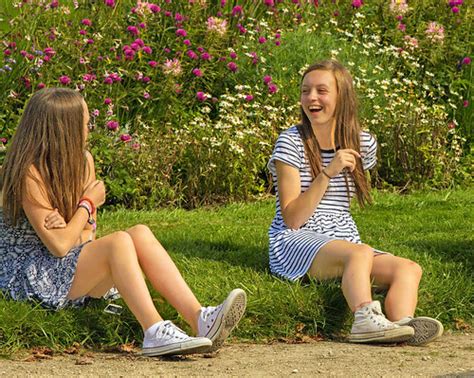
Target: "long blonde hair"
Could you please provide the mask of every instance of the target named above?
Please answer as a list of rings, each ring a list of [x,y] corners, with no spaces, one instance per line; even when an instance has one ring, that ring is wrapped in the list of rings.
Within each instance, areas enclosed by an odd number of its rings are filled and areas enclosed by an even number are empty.
[[[335,113],[335,118],[336,124],[333,137],[335,145],[343,149],[352,149],[360,153],[360,134],[361,130],[357,114],[357,101],[352,79],[351,75],[343,65],[334,60],[325,60],[314,64],[307,68],[303,74],[302,79],[309,73],[316,70],[328,71],[334,74],[337,87],[337,99]],[[303,141],[306,155],[309,161],[313,177],[315,177],[322,171],[321,150],[319,144],[314,133],[309,119],[301,106],[301,123],[298,127],[299,132]],[[371,202],[369,187],[366,176],[364,172],[361,160],[357,159],[355,170],[350,173],[355,184],[357,200],[362,207],[367,203]],[[344,174],[349,197],[349,189],[346,170]]]
[[[24,196],[27,195],[25,183],[28,176],[37,182],[44,190],[45,194],[53,208],[57,208],[67,223],[72,217],[82,193],[87,171],[87,164],[85,152],[84,115],[84,100],[78,92],[69,89],[55,88],[38,90],[31,98],[26,106],[15,134],[13,138],[2,168],[0,185],[3,189],[3,211],[6,220],[15,226],[21,213]],[[34,176],[31,171],[32,166],[36,169],[40,176],[41,180]],[[34,198],[30,199],[37,202]]]

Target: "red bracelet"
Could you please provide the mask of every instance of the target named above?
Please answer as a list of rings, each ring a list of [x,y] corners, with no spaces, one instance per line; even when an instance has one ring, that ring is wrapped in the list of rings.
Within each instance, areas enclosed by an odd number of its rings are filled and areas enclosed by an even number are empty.
[[[93,202],[90,198],[84,196],[80,198],[79,203],[83,201],[87,201],[91,206],[91,215],[95,213],[96,212],[96,208]]]

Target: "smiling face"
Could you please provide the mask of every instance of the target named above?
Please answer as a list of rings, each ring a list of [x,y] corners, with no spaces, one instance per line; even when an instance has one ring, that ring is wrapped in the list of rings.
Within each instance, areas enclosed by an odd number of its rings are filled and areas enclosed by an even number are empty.
[[[336,108],[338,91],[335,76],[331,71],[321,70],[313,70],[306,74],[303,79],[301,86],[301,105],[304,112],[310,121],[313,128],[324,127],[332,127],[334,120],[334,116]]]

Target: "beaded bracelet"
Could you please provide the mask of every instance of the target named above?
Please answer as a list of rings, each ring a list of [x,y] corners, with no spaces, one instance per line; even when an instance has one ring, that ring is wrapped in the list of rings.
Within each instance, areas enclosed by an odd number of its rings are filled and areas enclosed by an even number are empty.
[[[88,197],[83,196],[83,197],[80,198],[79,203],[84,202],[82,201],[87,201],[89,204],[91,208],[91,215],[95,213],[96,212],[96,208],[93,201]]]

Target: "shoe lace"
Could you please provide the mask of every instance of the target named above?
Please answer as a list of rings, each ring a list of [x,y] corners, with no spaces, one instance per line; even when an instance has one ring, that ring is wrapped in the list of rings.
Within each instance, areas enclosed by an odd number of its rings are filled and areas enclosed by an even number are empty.
[[[389,328],[391,327],[393,323],[388,320],[384,315],[382,312],[375,308],[371,309],[370,319],[379,326],[383,327],[384,328]]]
[[[169,321],[164,321],[162,325],[156,330],[156,333],[157,337],[169,340],[178,338],[179,339],[187,339],[188,337],[185,333],[185,332],[168,320]]]
[[[203,307],[200,315],[203,321],[205,322],[211,319],[212,319],[213,315],[216,314],[221,306],[220,304],[219,306],[215,307],[213,306]]]

